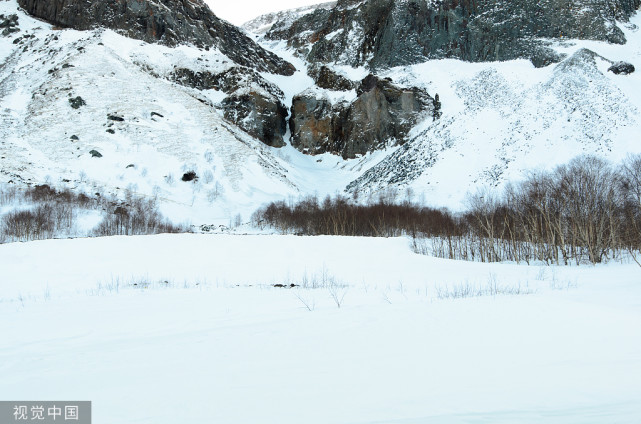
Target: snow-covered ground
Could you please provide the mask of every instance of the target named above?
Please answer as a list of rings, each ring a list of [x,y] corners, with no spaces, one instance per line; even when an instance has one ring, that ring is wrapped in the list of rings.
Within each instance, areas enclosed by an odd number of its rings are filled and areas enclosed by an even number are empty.
[[[636,264],[610,264],[606,266],[556,267],[453,262],[413,254],[406,238],[381,239],[260,235],[186,235],[60,240],[0,245],[0,398],[93,400],[94,422],[162,424],[181,422],[243,423],[564,423],[638,423],[641,415],[641,271]],[[482,291],[483,296],[451,297],[467,291]],[[300,284],[308,287],[276,288],[272,284]]]

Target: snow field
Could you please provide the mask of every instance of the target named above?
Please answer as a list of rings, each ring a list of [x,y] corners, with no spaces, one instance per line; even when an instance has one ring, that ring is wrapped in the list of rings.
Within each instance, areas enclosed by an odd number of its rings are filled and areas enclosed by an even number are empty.
[[[316,423],[634,423],[641,414],[641,341],[641,290],[638,265],[612,263],[606,266],[551,267],[466,263],[429,258],[411,253],[408,238],[380,239],[330,237],[195,235],[191,234],[46,241],[0,245],[0,399],[92,399],[96,422],[143,423],[207,422]],[[503,289],[521,287],[523,295],[498,294],[452,299],[438,295],[462,286],[488,287],[494,284]],[[325,288],[274,288],[271,284],[306,284]],[[331,297],[331,286],[344,298],[340,309]]]

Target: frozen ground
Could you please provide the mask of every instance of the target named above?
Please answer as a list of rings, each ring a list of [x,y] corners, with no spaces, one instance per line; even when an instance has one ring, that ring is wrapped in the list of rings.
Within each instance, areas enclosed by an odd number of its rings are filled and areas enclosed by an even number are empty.
[[[185,422],[238,423],[582,423],[638,423],[641,416],[641,268],[630,263],[564,268],[453,262],[412,254],[408,239],[373,239],[338,237],[191,235],[164,235],[147,237],[58,240],[0,245],[0,399],[64,399],[93,401],[94,422],[155,424]],[[484,292],[484,296],[449,298],[468,289]],[[291,289],[271,287],[276,283],[308,285]],[[339,309],[331,294],[343,302]]]

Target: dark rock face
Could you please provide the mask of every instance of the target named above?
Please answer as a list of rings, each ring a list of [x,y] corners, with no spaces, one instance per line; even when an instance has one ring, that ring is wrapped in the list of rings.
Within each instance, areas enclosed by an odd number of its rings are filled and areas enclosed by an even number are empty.
[[[588,3],[582,0],[445,0],[437,1],[411,0],[340,0],[332,10],[319,9],[292,22],[286,21],[275,23],[266,35],[268,39],[284,39],[310,62],[319,63],[338,62],[355,66],[367,65],[374,69],[412,64],[435,58],[457,58],[469,61],[489,61],[528,58],[538,67],[561,60],[539,39],[544,38],[572,38],[600,40],[621,44],[625,42],[624,34],[616,25],[616,20],[626,20],[639,8],[641,0],[595,0]]]
[[[70,105],[73,109],[78,109],[81,107],[86,105],[86,103],[84,99],[82,97],[78,96],[74,98],[71,98],[68,100]]]
[[[348,106],[343,104],[333,106],[327,97],[319,97],[311,92],[304,92],[294,97],[292,102],[290,124],[292,145],[302,152],[310,154],[321,154],[327,152],[340,154],[344,143],[340,140],[340,125],[345,120],[344,116]]]
[[[321,66],[319,67],[313,67],[309,70],[309,74],[315,81],[316,85],[324,89],[339,91],[348,91],[354,89],[356,85],[354,82],[343,76],[338,74],[326,66]]]
[[[176,69],[170,77],[174,81],[180,84],[201,90],[216,89],[229,95],[222,102],[225,117],[245,131],[270,146],[281,147],[285,145],[283,138],[287,127],[287,110],[283,103],[284,93],[275,85],[269,82],[252,69],[236,66],[217,74],[206,71],[197,71],[187,68]]]
[[[341,155],[345,158],[352,158],[390,144],[403,144],[410,129],[428,113],[434,114],[435,100],[425,92],[417,88],[400,88],[388,80],[369,75],[360,84],[357,90],[358,98],[351,103],[341,103],[333,106],[328,98],[318,96],[312,92],[306,92],[294,97],[290,122],[292,137],[291,144],[303,152],[314,154],[329,152]]]
[[[620,61],[612,64],[612,66],[608,68],[608,71],[610,71],[617,75],[621,74],[622,75],[627,75],[631,73],[635,72],[635,67],[631,64],[626,62]]]
[[[256,87],[267,92],[271,95],[280,98],[284,97],[284,93],[275,85],[269,82],[252,69],[240,66],[236,66],[217,74],[206,71],[197,71],[187,68],[177,68],[170,77],[173,81],[183,85],[201,90],[215,89],[230,94],[242,88]]]
[[[232,25],[217,18],[202,0],[18,0],[19,5],[32,15],[45,20],[55,25],[83,30],[104,27],[119,31],[129,37],[151,42],[160,42],[169,46],[186,43],[205,48],[215,47],[236,63],[262,71],[285,75],[293,75],[295,67],[274,54],[263,49]]]
[[[250,91],[245,93],[241,92],[234,93],[223,100],[222,104],[225,118],[233,122],[246,132],[256,138],[268,145],[274,147],[281,147],[285,145],[283,136],[286,132],[286,127],[287,110],[280,100],[264,92],[256,91]]]
[[[357,90],[358,98],[351,106],[347,116],[347,121],[344,129],[349,141],[343,153],[344,157],[352,157],[370,150],[382,147],[391,140],[396,140],[397,143],[402,144],[411,127],[415,125],[421,116],[421,112],[431,111],[433,100],[428,94],[416,88],[404,89],[397,87],[387,80],[370,75],[362,81],[360,86]]]
[[[18,26],[18,16],[14,14],[7,16],[0,14],[0,30],[2,36],[6,36],[16,32],[19,32],[20,30]]]

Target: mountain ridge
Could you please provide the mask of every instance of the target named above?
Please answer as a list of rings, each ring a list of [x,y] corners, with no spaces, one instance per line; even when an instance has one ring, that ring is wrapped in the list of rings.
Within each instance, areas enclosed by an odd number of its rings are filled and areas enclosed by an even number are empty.
[[[139,0],[135,1],[113,0],[106,1],[96,0],[18,0],[19,5],[28,13],[54,25],[81,30],[86,30],[103,27],[119,31],[129,37],[152,43],[158,42],[172,47],[182,43],[190,43],[200,48],[207,48],[215,47],[238,64],[255,68],[260,71],[270,72],[291,76],[295,70],[293,66],[277,56],[263,49],[234,26],[216,17],[202,0]]]
[[[364,65],[374,69],[415,64],[429,59],[456,58],[473,62],[500,61],[524,58],[531,60],[537,67],[557,62],[561,59],[541,38],[556,39],[569,38],[599,40],[620,44],[625,43],[625,36],[615,21],[628,19],[639,8],[640,0],[597,0],[587,5],[578,0],[549,0],[533,3],[526,0],[457,0],[435,1],[413,0],[341,0],[331,9],[318,9],[297,19],[282,19],[274,23],[264,36],[269,40],[286,40],[289,46],[312,63],[325,63],[336,62],[356,67]]]

